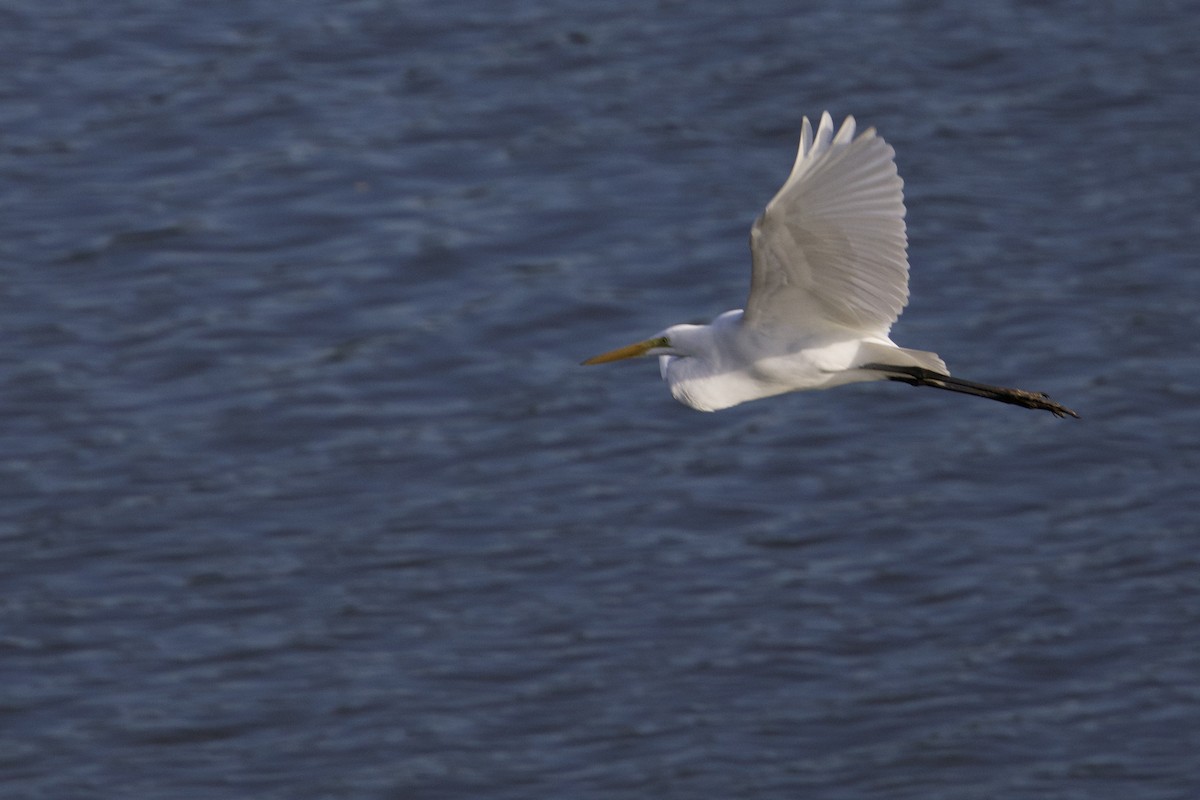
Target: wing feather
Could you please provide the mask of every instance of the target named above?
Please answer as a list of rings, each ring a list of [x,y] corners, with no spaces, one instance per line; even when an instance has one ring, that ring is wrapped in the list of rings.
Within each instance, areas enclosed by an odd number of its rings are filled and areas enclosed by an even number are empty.
[[[908,301],[908,270],[903,183],[894,164],[894,150],[870,128],[855,138],[854,117],[847,117],[835,136],[830,114],[823,113],[815,136],[807,117],[803,122],[797,159],[787,180],[754,225],[751,232],[752,282],[744,318],[747,325],[792,329],[800,334],[838,328],[885,335]]]

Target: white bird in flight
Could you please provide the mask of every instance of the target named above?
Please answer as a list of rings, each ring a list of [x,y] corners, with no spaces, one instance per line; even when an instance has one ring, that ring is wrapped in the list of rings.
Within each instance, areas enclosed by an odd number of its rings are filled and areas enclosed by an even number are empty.
[[[726,312],[707,325],[675,324],[646,340],[587,359],[583,364],[598,364],[640,356],[659,356],[661,373],[675,400],[700,411],[712,411],[787,392],[830,388],[856,382],[889,380],[969,394],[1065,416],[1079,415],[1043,394],[954,378],[936,353],[897,347],[888,334],[908,300],[908,269],[903,184],[894,162],[895,150],[870,128],[855,138],[856,120],[848,116],[835,136],[831,115],[825,112],[815,134],[806,116],[803,120],[798,156],[787,180],[752,227],[750,241],[752,256],[751,288],[745,308]]]

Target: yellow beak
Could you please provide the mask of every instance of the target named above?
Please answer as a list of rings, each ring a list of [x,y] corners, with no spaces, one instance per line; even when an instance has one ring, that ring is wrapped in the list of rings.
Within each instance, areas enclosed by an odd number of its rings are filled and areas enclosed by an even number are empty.
[[[649,351],[657,347],[669,347],[668,341],[665,336],[647,340],[613,350],[590,358],[582,362],[583,365],[595,365],[644,355]]]

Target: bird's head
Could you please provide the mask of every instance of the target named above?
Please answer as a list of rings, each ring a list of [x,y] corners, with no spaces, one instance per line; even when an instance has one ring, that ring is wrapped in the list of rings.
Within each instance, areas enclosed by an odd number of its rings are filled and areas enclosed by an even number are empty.
[[[681,324],[666,329],[648,339],[594,356],[582,362],[585,366],[644,356],[680,356],[695,355],[698,351],[689,345],[696,336],[695,332],[708,327],[695,325]]]
[[[582,362],[583,365],[593,365],[642,356],[673,355],[676,353],[671,349],[670,338],[664,335],[660,335],[649,339],[606,352],[589,358]]]

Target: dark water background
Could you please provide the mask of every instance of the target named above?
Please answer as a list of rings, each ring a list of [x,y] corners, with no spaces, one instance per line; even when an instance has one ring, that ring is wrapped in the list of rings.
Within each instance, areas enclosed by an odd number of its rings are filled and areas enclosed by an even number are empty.
[[[1200,414],[1197,5],[1190,2],[483,2],[24,2],[0,6],[0,792],[11,798],[1191,798],[1200,797]],[[827,109],[877,127],[896,148],[909,199],[913,301],[893,333],[903,345],[938,351],[961,376],[1046,391],[1082,412],[1081,422],[932,391],[880,384],[777,398],[706,416],[673,403],[649,363],[582,370],[581,357],[741,305],[748,279],[747,227],[790,168],[801,116]]]

